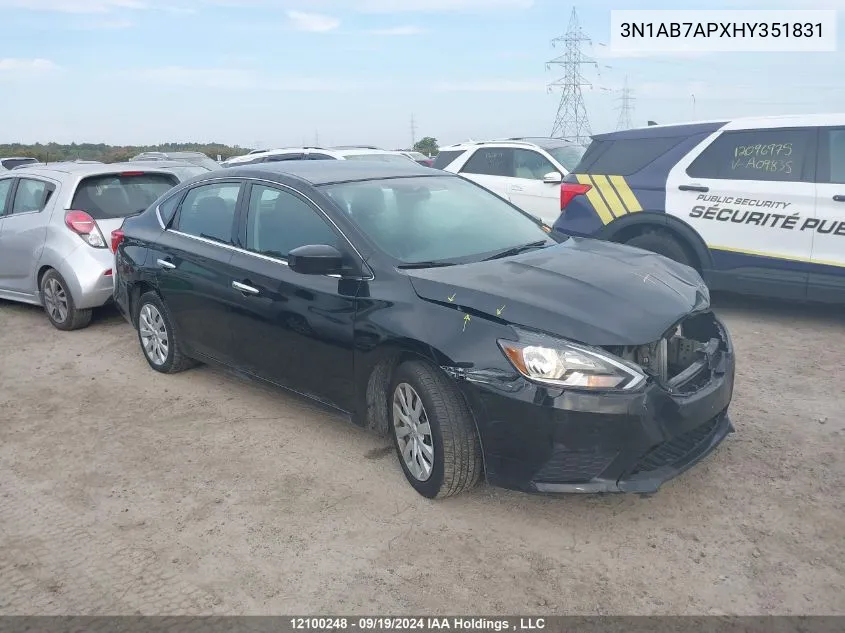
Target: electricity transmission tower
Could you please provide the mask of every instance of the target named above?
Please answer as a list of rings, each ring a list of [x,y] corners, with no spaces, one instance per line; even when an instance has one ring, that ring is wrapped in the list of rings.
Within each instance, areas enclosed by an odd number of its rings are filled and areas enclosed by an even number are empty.
[[[573,7],[567,31],[564,36],[552,40],[553,48],[562,43],[565,48],[564,54],[546,63],[547,69],[554,65],[563,66],[563,76],[549,85],[549,93],[558,87],[562,89],[561,99],[552,129],[551,136],[568,138],[580,143],[587,143],[591,134],[591,130],[582,93],[582,87],[592,85],[582,74],[582,66],[586,65],[597,66],[596,61],[582,53],[581,46],[583,42],[590,42],[590,38],[585,35],[580,27],[576,11]]]
[[[410,149],[413,150],[416,144],[416,131],[417,129],[414,115],[412,113],[410,123],[410,127],[412,139],[412,143]]]
[[[619,116],[616,130],[624,130],[632,128],[631,114],[633,109],[633,101],[635,100],[632,95],[633,91],[628,85],[628,80],[626,75],[619,99],[620,104],[618,108],[619,112]]]

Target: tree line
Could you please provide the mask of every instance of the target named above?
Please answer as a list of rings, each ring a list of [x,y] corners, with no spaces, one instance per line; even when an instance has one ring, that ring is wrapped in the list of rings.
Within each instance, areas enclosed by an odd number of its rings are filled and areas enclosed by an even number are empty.
[[[108,163],[125,161],[142,152],[149,151],[167,152],[186,151],[200,151],[215,160],[218,155],[225,159],[247,153],[251,149],[217,143],[168,143],[156,145],[136,146],[114,146],[102,143],[73,143],[69,144],[49,143],[24,144],[14,143],[12,144],[0,144],[0,157],[33,157],[42,162],[54,162],[78,160],[92,160]]]
[[[152,151],[165,152],[190,151],[202,152],[215,161],[219,155],[222,160],[248,153],[252,148],[225,145],[221,143],[166,143],[157,145],[115,146],[102,143],[79,143],[61,144],[52,142],[45,144],[40,143],[32,144],[13,143],[9,144],[0,144],[0,157],[33,157],[44,163],[77,160],[92,160],[106,163],[123,162],[142,152]],[[438,154],[437,140],[432,137],[425,137],[415,144],[414,149],[431,156]]]

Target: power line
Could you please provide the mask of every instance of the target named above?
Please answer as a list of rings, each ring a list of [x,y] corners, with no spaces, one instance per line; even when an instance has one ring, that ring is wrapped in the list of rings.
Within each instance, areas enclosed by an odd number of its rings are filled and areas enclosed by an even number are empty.
[[[635,99],[632,96],[633,91],[628,84],[628,78],[626,74],[619,99],[620,103],[619,109],[619,116],[616,130],[624,130],[632,128],[631,115],[633,108],[632,104]]]
[[[580,143],[588,143],[591,131],[581,88],[592,84],[583,76],[581,69],[583,65],[597,66],[595,60],[584,55],[581,49],[582,43],[591,41],[580,28],[576,11],[573,7],[566,35],[551,40],[553,48],[562,43],[566,53],[546,63],[547,69],[554,65],[563,66],[563,77],[549,84],[549,92],[561,87],[562,93],[551,134],[552,137],[565,137]]]

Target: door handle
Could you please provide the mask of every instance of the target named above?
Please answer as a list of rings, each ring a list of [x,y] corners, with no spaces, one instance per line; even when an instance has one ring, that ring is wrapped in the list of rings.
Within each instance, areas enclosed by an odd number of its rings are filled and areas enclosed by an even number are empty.
[[[833,200],[839,202],[845,202],[845,195],[839,194],[833,196]]]
[[[708,192],[710,188],[706,187],[697,185],[681,185],[677,188],[682,191],[703,192]]]
[[[232,287],[237,290],[245,294],[256,295],[260,292],[257,288],[235,281],[232,282]]]
[[[157,259],[157,264],[162,268],[170,270],[176,268],[176,265],[168,260],[164,259]]]
[[[512,185],[511,187],[511,191],[517,192],[521,192],[525,190],[520,186],[518,185]]]

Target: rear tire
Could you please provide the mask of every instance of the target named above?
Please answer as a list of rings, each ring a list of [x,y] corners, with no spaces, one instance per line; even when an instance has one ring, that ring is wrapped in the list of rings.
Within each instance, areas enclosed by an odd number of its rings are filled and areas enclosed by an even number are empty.
[[[93,314],[91,309],[77,309],[67,284],[61,275],[54,269],[50,269],[42,277],[40,287],[43,307],[51,324],[59,330],[66,331],[81,329],[89,325]]]
[[[139,297],[136,322],[139,342],[145,358],[152,369],[161,373],[171,374],[181,372],[193,366],[197,363],[185,355],[182,349],[167,308],[155,292],[148,292]]]
[[[407,480],[418,493],[427,498],[441,498],[456,495],[475,486],[479,480],[482,469],[482,455],[473,417],[465,400],[457,388],[441,371],[422,361],[409,361],[399,366],[394,375],[388,392],[391,433],[399,461]]]
[[[649,230],[634,237],[626,241],[625,244],[653,252],[662,255],[679,263],[689,266],[693,266],[692,260],[686,248],[676,238],[666,231],[658,230]]]

